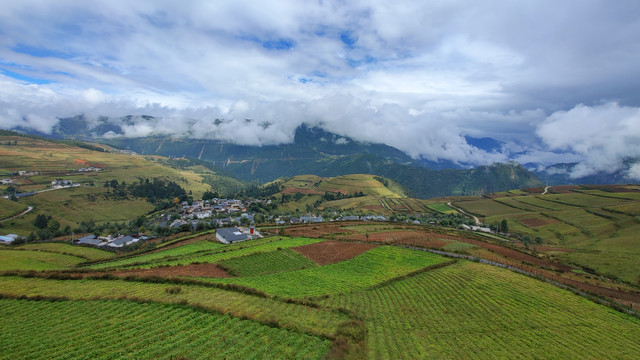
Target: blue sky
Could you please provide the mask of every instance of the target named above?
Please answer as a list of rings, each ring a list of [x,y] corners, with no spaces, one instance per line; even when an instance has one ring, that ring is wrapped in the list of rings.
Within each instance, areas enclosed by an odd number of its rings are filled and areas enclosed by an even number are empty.
[[[580,175],[623,168],[625,159],[640,158],[640,66],[640,4],[636,1],[538,1],[525,3],[509,1],[214,1],[21,1],[4,2],[0,15],[0,127],[29,127],[48,132],[60,117],[84,114],[88,117],[149,114],[159,118],[152,123],[144,119],[123,129],[130,137],[158,133],[180,136],[187,134],[251,144],[267,144],[291,141],[295,127],[304,122],[364,141],[386,142],[413,156],[474,164],[509,160],[547,164],[562,161],[581,161]],[[466,143],[464,136],[492,137],[507,143],[500,153],[486,153]],[[640,166],[628,168],[630,178],[640,178]],[[224,125],[213,125],[215,118],[225,119]],[[242,122],[247,118],[255,119],[255,125]],[[272,123],[267,129],[257,124]]]

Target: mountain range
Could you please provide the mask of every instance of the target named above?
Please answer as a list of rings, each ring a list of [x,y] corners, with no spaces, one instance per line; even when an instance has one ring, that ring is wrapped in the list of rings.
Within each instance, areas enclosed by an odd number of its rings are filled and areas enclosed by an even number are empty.
[[[624,182],[624,174],[600,174],[586,178],[573,179],[569,177],[570,169],[577,164],[556,164],[547,168],[527,164],[526,168],[513,162],[471,168],[465,164],[458,164],[448,161],[432,161],[424,159],[415,159],[398,149],[382,143],[366,143],[333,133],[321,128],[302,125],[296,129],[293,142],[286,144],[255,146],[235,144],[218,140],[199,139],[161,135],[134,138],[125,137],[121,125],[133,125],[137,119],[133,116],[124,116],[115,122],[106,117],[91,121],[80,115],[61,119],[49,134],[35,133],[52,139],[73,139],[107,144],[116,148],[129,150],[146,155],[158,155],[174,158],[196,158],[210,163],[237,178],[246,182],[265,183],[279,178],[311,173],[320,176],[336,176],[355,173],[364,173],[383,176],[395,181],[405,187],[412,196],[424,198],[438,196],[461,195],[473,195],[508,189],[539,186],[544,183],[551,185],[561,184],[590,183],[610,184]],[[466,141],[471,145],[488,152],[500,151],[504,144],[496,139],[467,137]],[[34,133],[25,129],[17,129],[23,132]]]

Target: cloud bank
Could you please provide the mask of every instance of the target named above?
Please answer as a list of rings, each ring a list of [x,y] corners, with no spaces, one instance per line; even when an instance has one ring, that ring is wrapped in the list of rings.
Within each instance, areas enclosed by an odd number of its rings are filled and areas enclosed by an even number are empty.
[[[161,134],[219,139],[252,145],[261,145],[291,142],[296,127],[305,122],[362,141],[387,143],[417,157],[475,165],[515,159],[523,163],[581,162],[573,172],[574,177],[621,169],[639,159],[640,70],[640,3],[633,1],[566,3],[542,0],[525,6],[507,1],[449,1],[441,3],[406,1],[387,2],[193,1],[186,3],[112,0],[91,2],[28,0],[3,4],[0,24],[0,54],[0,128],[24,127],[48,133],[60,118],[83,114],[94,120],[100,116],[151,115],[154,119],[136,118],[118,125],[127,137]],[[506,144],[500,152],[486,152],[469,144],[464,136],[496,138]],[[635,164],[628,171],[629,178],[638,179]]]

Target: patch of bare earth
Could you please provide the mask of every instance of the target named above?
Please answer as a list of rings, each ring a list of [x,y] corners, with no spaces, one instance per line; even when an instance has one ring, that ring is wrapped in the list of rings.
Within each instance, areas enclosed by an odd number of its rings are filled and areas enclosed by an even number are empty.
[[[118,277],[125,277],[129,276],[142,277],[159,277],[163,278],[182,277],[201,277],[224,278],[230,277],[230,275],[224,270],[220,268],[215,264],[208,263],[206,264],[196,264],[181,266],[167,267],[163,267],[147,269],[139,269],[114,271],[95,273],[87,273],[82,275],[87,276],[97,276],[105,274],[109,274]]]
[[[325,265],[339,262],[351,259],[367,251],[377,247],[377,245],[371,244],[355,243],[336,241],[325,241],[323,242],[290,248],[320,265]]]

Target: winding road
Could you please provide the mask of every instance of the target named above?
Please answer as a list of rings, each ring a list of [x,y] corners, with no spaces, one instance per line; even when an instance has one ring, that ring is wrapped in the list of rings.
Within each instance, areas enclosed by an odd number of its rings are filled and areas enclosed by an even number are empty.
[[[547,194],[550,187],[551,186],[546,186],[544,189],[544,190],[541,195],[543,195]]]
[[[28,208],[24,211],[21,213],[5,219],[1,220],[0,221],[0,222],[4,222],[21,216],[26,214],[33,210],[33,208],[32,206],[28,206]]]

